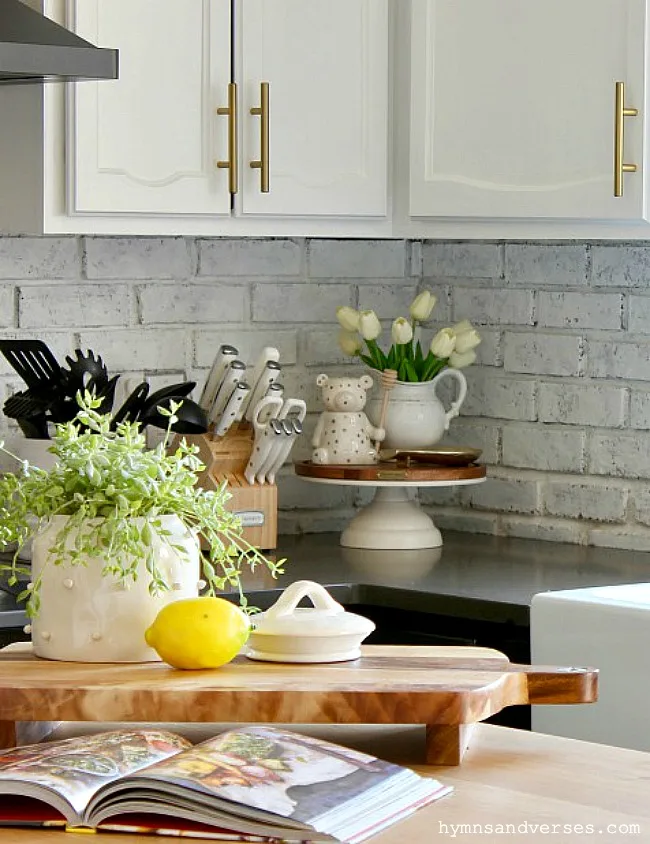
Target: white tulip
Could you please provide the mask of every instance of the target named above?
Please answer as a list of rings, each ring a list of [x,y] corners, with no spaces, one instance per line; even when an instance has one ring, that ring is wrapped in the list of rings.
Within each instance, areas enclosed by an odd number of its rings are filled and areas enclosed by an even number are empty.
[[[442,328],[433,338],[430,345],[430,351],[438,358],[444,359],[449,357],[453,352],[455,347],[456,339],[450,328]]]
[[[410,343],[413,338],[413,330],[411,324],[403,317],[399,317],[392,323],[391,334],[392,342],[396,345],[404,345]]]
[[[473,364],[476,360],[476,353],[471,349],[461,354],[454,352],[450,355],[448,363],[452,367],[456,369],[461,369]]]
[[[457,335],[473,329],[473,326],[469,320],[465,319],[453,325],[450,329],[454,335]]]
[[[350,332],[353,331],[357,331],[359,326],[359,312],[353,308],[348,306],[339,306],[336,311],[336,316],[339,323],[343,329]]]
[[[365,341],[375,341],[381,332],[381,325],[378,318],[373,310],[364,310],[359,312],[359,323],[358,330]]]
[[[424,321],[428,319],[436,303],[436,296],[432,294],[429,290],[425,290],[418,294],[411,304],[409,310],[412,319],[419,322]]]
[[[457,334],[456,339],[455,351],[460,354],[461,354],[477,347],[481,342],[481,338],[477,331],[473,328]]]
[[[356,331],[347,331],[343,329],[339,331],[338,340],[339,346],[344,353],[351,356],[357,355],[360,351],[362,347],[361,339]]]

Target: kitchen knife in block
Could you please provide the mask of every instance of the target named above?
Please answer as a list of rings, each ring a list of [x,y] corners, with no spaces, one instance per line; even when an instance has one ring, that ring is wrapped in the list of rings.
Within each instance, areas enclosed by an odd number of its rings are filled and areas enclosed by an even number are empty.
[[[279,362],[280,354],[278,349],[274,347],[264,347],[257,358],[251,374],[247,373],[246,380],[251,386],[251,393],[243,403],[241,413],[242,418],[246,413],[251,402],[258,383],[269,361]]]
[[[213,404],[225,373],[231,361],[237,358],[239,353],[235,347],[230,345],[225,344],[220,346],[205,384],[199,402],[200,405],[208,414]]]
[[[208,421],[210,426],[218,425],[227,404],[238,383],[242,378],[246,368],[244,363],[238,359],[235,359],[230,362],[222,378],[219,389],[210,410],[208,414]]]

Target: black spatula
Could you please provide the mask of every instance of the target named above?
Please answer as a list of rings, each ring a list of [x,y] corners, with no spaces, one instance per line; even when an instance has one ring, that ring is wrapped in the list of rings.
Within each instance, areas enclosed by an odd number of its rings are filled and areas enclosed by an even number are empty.
[[[55,393],[61,380],[61,368],[50,349],[43,341],[27,339],[21,340],[13,340],[1,339],[0,344],[0,351],[18,374],[24,380],[31,392],[36,393]]]

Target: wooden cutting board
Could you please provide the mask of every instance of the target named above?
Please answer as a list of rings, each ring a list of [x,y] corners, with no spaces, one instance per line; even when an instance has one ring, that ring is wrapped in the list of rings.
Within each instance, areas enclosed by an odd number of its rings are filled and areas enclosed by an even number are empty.
[[[163,663],[110,664],[47,662],[32,655],[30,644],[20,644],[0,652],[0,720],[4,723],[4,747],[13,745],[12,728],[14,721],[256,722],[275,723],[422,724],[427,726],[426,761],[435,764],[459,764],[467,744],[469,727],[513,704],[573,704],[594,702],[597,695],[597,671],[593,669],[526,666],[513,664],[500,651],[475,647],[394,646],[363,646],[360,659],[332,664],[289,664],[256,662],[241,656],[217,670],[179,671]]]
[[[425,482],[473,479],[486,477],[486,469],[484,465],[471,464],[467,466],[456,467],[425,464],[398,465],[394,462],[382,462],[370,465],[348,464],[329,464],[325,465],[315,464],[309,461],[294,463],[296,474],[305,477],[335,480],[366,481],[405,481],[412,482],[421,481]]]

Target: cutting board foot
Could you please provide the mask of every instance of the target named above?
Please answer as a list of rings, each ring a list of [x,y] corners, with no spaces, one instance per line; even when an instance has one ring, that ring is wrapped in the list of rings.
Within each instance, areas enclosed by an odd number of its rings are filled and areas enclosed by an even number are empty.
[[[15,747],[17,743],[16,738],[16,723],[13,721],[0,721],[0,748],[4,749]]]
[[[447,725],[426,724],[426,747],[425,760],[427,764],[442,765],[460,765],[468,745],[475,723],[469,724]]]

